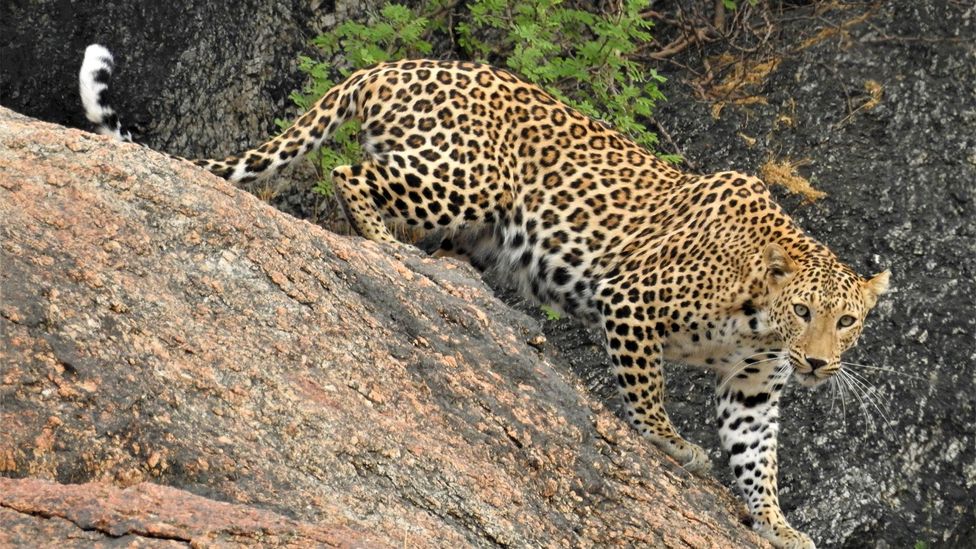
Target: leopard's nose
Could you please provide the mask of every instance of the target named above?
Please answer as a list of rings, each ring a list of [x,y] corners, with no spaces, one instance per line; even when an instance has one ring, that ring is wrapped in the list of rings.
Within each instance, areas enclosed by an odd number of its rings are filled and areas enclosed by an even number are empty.
[[[805,358],[807,363],[811,366],[812,370],[816,370],[821,367],[827,365],[828,361],[821,359],[807,356]]]

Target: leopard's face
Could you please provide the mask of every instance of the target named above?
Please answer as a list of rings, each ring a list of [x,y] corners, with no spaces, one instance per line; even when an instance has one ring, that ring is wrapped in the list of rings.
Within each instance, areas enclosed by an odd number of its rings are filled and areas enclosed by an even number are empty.
[[[790,363],[798,380],[802,385],[810,387],[820,384],[840,370],[842,353],[854,346],[862,331],[865,318],[887,288],[890,273],[886,271],[865,280],[834,258],[810,257],[798,262],[786,255],[774,259],[767,274],[771,300],[769,310],[770,325],[788,350]]]

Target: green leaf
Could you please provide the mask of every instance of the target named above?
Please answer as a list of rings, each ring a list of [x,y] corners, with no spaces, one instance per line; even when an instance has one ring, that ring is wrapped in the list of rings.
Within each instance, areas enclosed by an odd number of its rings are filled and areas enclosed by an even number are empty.
[[[551,307],[547,305],[543,305],[540,307],[546,317],[548,321],[556,321],[561,319],[561,315]]]
[[[399,4],[387,3],[381,10],[381,15],[385,18],[397,22],[403,22],[410,21],[414,16],[413,12],[405,6]]]

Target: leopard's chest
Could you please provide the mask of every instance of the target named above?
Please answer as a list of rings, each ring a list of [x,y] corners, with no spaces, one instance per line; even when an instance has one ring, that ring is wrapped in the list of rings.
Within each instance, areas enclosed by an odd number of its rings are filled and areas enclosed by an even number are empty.
[[[764,312],[753,312],[749,314],[739,311],[735,313],[716,317],[704,316],[687,324],[668,336],[663,343],[664,358],[667,360],[710,369],[724,374],[749,360],[767,360],[781,353],[782,345],[778,337],[768,328],[768,320]]]

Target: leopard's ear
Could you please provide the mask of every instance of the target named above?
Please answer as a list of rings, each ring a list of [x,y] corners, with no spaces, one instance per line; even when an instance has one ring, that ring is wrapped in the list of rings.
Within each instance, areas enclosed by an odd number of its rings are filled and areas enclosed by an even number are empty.
[[[774,243],[769,243],[763,251],[763,263],[766,269],[766,280],[772,288],[779,288],[794,275],[797,269],[797,265],[786,250],[778,244]]]
[[[862,286],[864,294],[865,304],[867,309],[873,308],[877,302],[878,298],[888,290],[890,275],[890,271],[886,270],[875,275],[870,279],[862,281]]]

